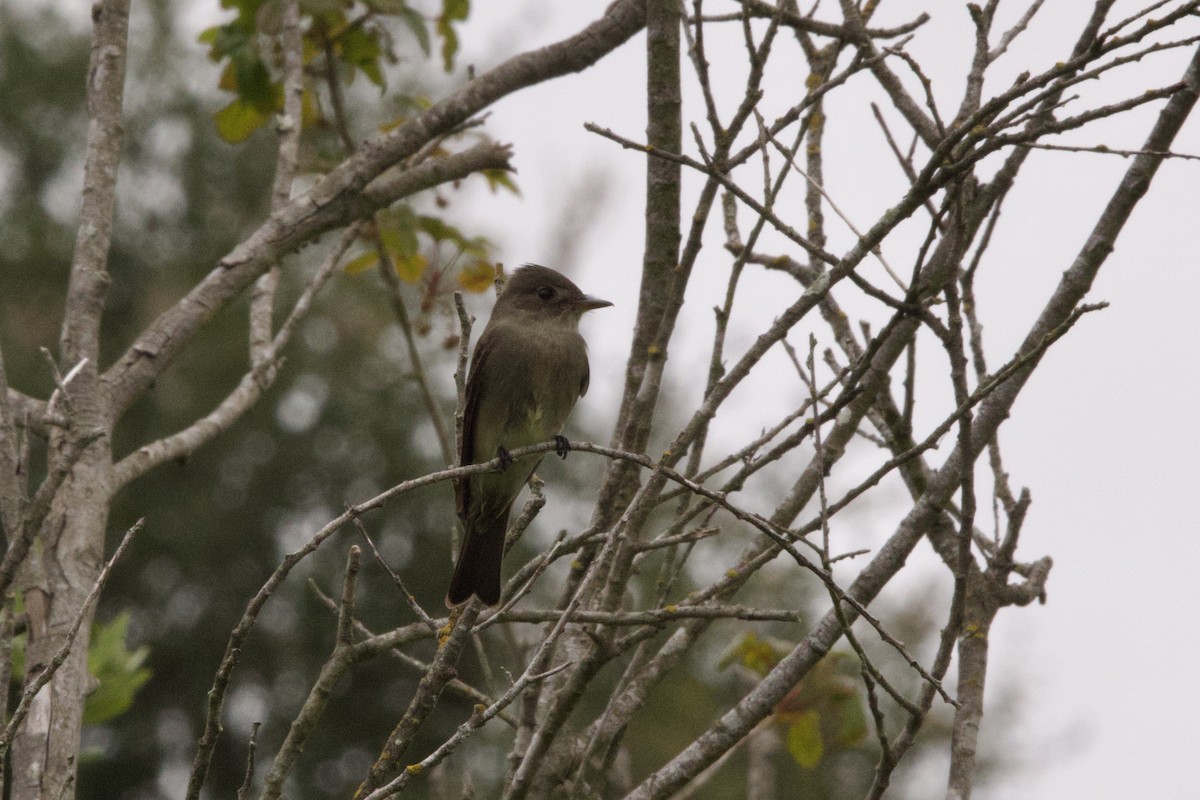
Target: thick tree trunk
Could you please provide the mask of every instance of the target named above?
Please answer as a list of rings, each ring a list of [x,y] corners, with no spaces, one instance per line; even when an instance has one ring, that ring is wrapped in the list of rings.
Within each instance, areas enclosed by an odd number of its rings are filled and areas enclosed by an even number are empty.
[[[64,645],[103,564],[104,535],[107,521],[111,455],[108,436],[102,436],[88,448],[63,486],[42,530],[42,553],[28,563],[23,583],[29,614],[29,632],[26,664],[29,677],[44,669]],[[92,608],[86,609],[86,617],[64,662],[38,694],[25,721],[14,740],[12,750],[12,800],[72,798],[84,705],[93,680],[87,671],[87,652]],[[80,392],[81,402],[88,396]]]
[[[101,569],[112,482],[111,430],[114,423],[110,391],[99,375],[100,327],[111,278],[107,270],[115,210],[117,176],[123,139],[123,95],[130,0],[98,0],[91,9],[94,31],[87,80],[89,122],[82,198],[59,346],[60,385],[47,405],[64,414],[67,424],[50,435],[48,472],[66,465],[78,444],[89,442],[56,495],[19,577],[30,619],[25,673],[27,684],[65,651],[65,659],[40,691],[12,744],[12,800],[73,800],[84,705],[92,682],[86,667],[92,607],[84,606]],[[78,620],[78,633],[69,651],[65,650]]]

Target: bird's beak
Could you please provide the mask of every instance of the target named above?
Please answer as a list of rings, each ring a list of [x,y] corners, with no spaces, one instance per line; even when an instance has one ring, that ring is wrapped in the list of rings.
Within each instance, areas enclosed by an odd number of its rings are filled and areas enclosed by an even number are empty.
[[[585,295],[576,301],[576,305],[584,311],[613,306],[612,302],[594,297],[589,295]]]

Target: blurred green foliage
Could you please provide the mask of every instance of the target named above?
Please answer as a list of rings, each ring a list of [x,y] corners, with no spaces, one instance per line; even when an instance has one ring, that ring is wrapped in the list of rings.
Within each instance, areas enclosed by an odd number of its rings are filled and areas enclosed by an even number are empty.
[[[106,722],[128,711],[138,691],[151,678],[151,670],[143,666],[149,653],[149,648],[143,645],[131,651],[126,646],[130,616],[129,612],[122,612],[106,623],[99,622],[92,625],[88,657],[88,671],[98,681],[95,688],[86,699],[84,713],[84,725],[92,725]],[[13,680],[17,683],[24,679],[26,634],[22,633],[13,637],[11,654]],[[15,613],[21,614],[24,610],[19,595],[14,604]]]
[[[233,429],[182,463],[163,465],[117,495],[111,511],[109,552],[128,526],[144,515],[147,525],[111,578],[101,601],[90,659],[100,686],[89,706],[77,796],[85,799],[178,796],[201,728],[206,695],[232,626],[281,557],[346,506],[400,481],[445,465],[429,444],[428,412],[419,404],[392,311],[381,299],[377,275],[336,278],[300,330],[274,387]],[[182,40],[172,3],[151,3],[131,40],[125,147],[110,268],[113,277],[103,334],[103,366],[110,364],[145,325],[179,298],[266,215],[274,160],[273,132],[264,128],[234,147],[219,138],[210,118],[219,69],[208,66],[208,92],[192,78],[206,70],[202,54]],[[73,28],[48,5],[27,9],[0,5],[0,184],[0,332],[10,384],[31,395],[46,397],[53,385],[39,347],[55,351],[72,246],[86,118],[83,99],[89,44],[88,31]],[[332,617],[297,575],[268,604],[240,662],[209,784],[215,796],[232,796],[240,782],[250,721],[262,720],[261,753],[272,755],[332,643]],[[343,681],[296,774],[296,797],[344,796],[401,712],[416,680],[413,674],[380,658]],[[245,298],[210,322],[148,395],[125,416],[113,437],[117,458],[208,413],[248,369]],[[449,486],[442,485],[406,497],[366,521],[376,541],[424,605],[439,607],[449,573],[452,508]],[[457,281],[438,287],[426,279],[409,289],[429,368],[452,412],[453,337],[459,327],[447,300]],[[388,579],[368,565],[362,578],[358,610],[362,621],[380,630],[409,620],[409,611]],[[354,534],[344,531],[300,571],[333,595],[339,591],[341,563]],[[279,305],[294,298],[332,237],[287,261]],[[420,748],[454,727],[449,714],[417,743]],[[258,81],[262,74],[252,65],[243,73]]]
[[[122,714],[129,709],[137,692],[151,678],[151,670],[143,666],[150,650],[144,645],[129,651],[126,644],[130,613],[124,610],[108,623],[93,625],[88,655],[88,670],[98,681],[95,691],[88,696],[84,716],[84,725],[93,725],[106,722]]]
[[[787,751],[799,766],[809,769],[817,767],[829,752],[858,746],[863,743],[868,732],[861,691],[860,662],[855,653],[835,651],[824,656],[775,707],[774,721],[782,729]],[[734,642],[720,662],[722,669],[735,665],[757,680],[765,677],[793,647],[792,643],[758,635],[754,630],[748,630]]]
[[[387,89],[387,66],[400,60],[390,23],[398,22],[413,36],[423,56],[431,55],[431,28],[442,40],[441,52],[444,70],[451,73],[460,44],[456,28],[469,16],[469,0],[442,0],[440,13],[434,21],[427,20],[421,10],[402,0],[303,0],[300,4],[304,65],[310,68],[318,58],[323,58],[323,68],[337,71],[339,80],[350,86],[359,72],[382,92]],[[281,55],[274,37],[281,25],[279,3],[272,0],[222,0],[221,7],[236,12],[231,20],[205,29],[200,35],[200,42],[208,47],[209,60],[223,66],[218,86],[236,97],[213,115],[219,135],[229,143],[240,143],[269,121],[283,106]],[[303,125],[307,127],[328,116],[321,107],[319,94],[306,86],[303,101]]]

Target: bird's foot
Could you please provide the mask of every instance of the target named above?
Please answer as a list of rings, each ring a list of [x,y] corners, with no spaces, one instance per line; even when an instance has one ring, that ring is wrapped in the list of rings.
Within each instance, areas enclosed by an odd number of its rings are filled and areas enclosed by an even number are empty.
[[[508,450],[502,446],[497,447],[496,456],[500,461],[499,470],[502,471],[508,468],[512,464],[514,460]]]
[[[560,434],[554,437],[556,455],[565,460],[571,447],[569,440]]]

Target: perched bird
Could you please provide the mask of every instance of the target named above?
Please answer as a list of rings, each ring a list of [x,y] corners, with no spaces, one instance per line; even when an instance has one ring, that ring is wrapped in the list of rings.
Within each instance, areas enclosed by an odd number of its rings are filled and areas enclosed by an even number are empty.
[[[499,456],[505,464],[501,470],[475,474],[456,482],[456,507],[464,528],[464,537],[446,599],[447,607],[457,606],[474,596],[490,606],[499,602],[501,591],[501,565],[512,502],[542,459],[539,454],[512,461],[507,451],[555,438],[559,443],[558,452],[565,459],[568,443],[560,434],[571,410],[589,386],[589,370],[586,345],[577,328],[583,313],[613,304],[584,294],[575,284],[554,270],[539,265],[525,265],[514,272],[499,295],[490,319],[475,348],[466,388],[460,463],[464,465],[483,462]]]

